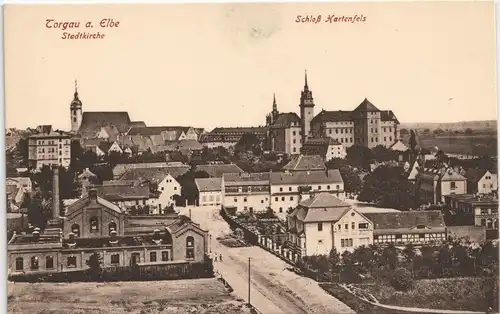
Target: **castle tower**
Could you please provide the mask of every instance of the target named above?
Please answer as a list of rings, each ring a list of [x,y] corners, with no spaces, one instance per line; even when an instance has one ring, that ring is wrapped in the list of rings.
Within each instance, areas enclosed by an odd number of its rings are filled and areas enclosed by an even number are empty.
[[[304,89],[301,93],[300,104],[300,115],[302,126],[302,142],[304,142],[310,134],[310,123],[314,116],[314,101],[311,90],[309,90],[307,78],[307,69],[305,75],[305,82]]]
[[[71,132],[77,132],[81,124],[82,120],[82,102],[79,100],[77,86],[77,82],[75,79],[75,90],[74,97],[70,105],[71,127]]]

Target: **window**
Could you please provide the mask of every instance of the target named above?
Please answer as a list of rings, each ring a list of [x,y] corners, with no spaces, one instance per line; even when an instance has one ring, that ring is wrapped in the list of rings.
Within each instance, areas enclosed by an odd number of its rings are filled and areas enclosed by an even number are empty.
[[[164,187],[161,187],[161,191],[164,191]]]
[[[94,216],[92,218],[91,216],[90,223],[90,231],[93,232],[98,231],[99,227],[98,229],[98,218]]]
[[[71,232],[75,234],[76,237],[79,237],[80,235],[80,228],[78,224],[73,224],[71,227]]]
[[[352,222],[351,225],[351,229],[355,229],[355,222]]]
[[[395,238],[397,239],[395,240],[402,240],[402,235],[400,234],[396,234]]]
[[[275,197],[275,201],[278,201],[280,199],[277,197]]]
[[[419,233],[419,239],[422,240],[420,239],[425,239],[425,234],[421,233],[420,235]]]
[[[327,185],[327,190],[330,190],[330,185]]]
[[[345,224],[345,230],[348,230],[348,224]]]
[[[292,187],[289,187],[289,191],[292,191]]]
[[[293,152],[296,152],[296,147],[293,147]]]
[[[264,202],[264,200],[261,200],[261,204],[265,203]]]
[[[293,201],[293,196],[290,196],[290,201]]]
[[[46,269],[54,269],[54,261],[52,256],[46,256],[45,265]]]
[[[389,141],[392,141],[392,137],[389,137]]]
[[[296,142],[295,138],[293,141],[293,144],[297,143]]]
[[[368,229],[368,223],[359,223],[358,225],[358,229]]]
[[[322,244],[323,242],[323,240],[318,240],[318,244]]]
[[[452,182],[454,181],[450,182],[450,188],[452,189],[456,189],[456,182]]]
[[[22,271],[24,267],[24,262],[22,257],[18,257],[17,259],[16,257],[15,263],[15,267],[16,271]]]
[[[156,252],[150,252],[150,262],[155,262],[157,261],[157,257]]]
[[[321,186],[318,186],[318,190],[321,190]]]
[[[76,256],[71,256],[67,257],[67,267],[70,268],[76,268]]]
[[[194,239],[192,236],[188,236],[186,239],[186,258],[193,259],[195,258],[194,251]]]
[[[323,226],[322,223],[318,223],[318,231],[322,231],[323,230]]]
[[[340,186],[338,185],[336,185],[336,190],[339,190]]]
[[[38,257],[34,256],[32,257],[31,258],[31,270],[38,270],[39,268],[39,266]]]
[[[296,131],[294,131],[292,133],[294,137],[296,135]]]
[[[282,207],[281,208],[280,206],[279,211],[281,214],[283,210],[282,211]]]
[[[135,252],[137,253],[132,253],[131,258],[131,264],[133,265],[137,265],[135,264],[140,263],[140,253],[139,253]]]
[[[174,186],[174,190],[177,190],[177,188],[178,187]]]
[[[245,202],[247,202],[247,198],[245,196],[244,201]]]
[[[166,251],[162,251],[162,261],[168,261],[169,259],[169,255],[168,253],[170,252]]]
[[[283,190],[282,186],[281,188],[280,186],[280,192],[284,191]]]
[[[111,264],[114,265],[119,264],[120,262],[119,254],[112,254],[111,257]]]
[[[281,197],[281,201],[285,201],[285,197]]]

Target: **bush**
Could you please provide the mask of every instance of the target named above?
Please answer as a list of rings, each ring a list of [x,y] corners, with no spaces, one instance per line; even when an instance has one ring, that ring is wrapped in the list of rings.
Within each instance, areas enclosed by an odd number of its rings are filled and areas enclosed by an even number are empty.
[[[409,290],[413,285],[413,279],[411,274],[407,269],[403,268],[397,268],[394,272],[394,273],[391,280],[391,284],[396,290],[405,291]]]

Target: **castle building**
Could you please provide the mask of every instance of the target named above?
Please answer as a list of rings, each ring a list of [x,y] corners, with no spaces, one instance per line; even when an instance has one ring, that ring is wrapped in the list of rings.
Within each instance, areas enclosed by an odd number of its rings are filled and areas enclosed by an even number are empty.
[[[28,158],[29,166],[34,169],[40,169],[45,165],[49,166],[56,165],[68,168],[71,161],[71,135],[62,131],[54,130],[51,127],[43,132],[31,135],[28,139]]]
[[[314,116],[314,106],[315,106],[313,97],[312,93],[309,89],[307,77],[307,71],[305,74],[305,82],[304,89],[301,94],[300,103],[299,108],[300,106],[300,116],[302,123],[302,143],[310,136],[311,122]]]

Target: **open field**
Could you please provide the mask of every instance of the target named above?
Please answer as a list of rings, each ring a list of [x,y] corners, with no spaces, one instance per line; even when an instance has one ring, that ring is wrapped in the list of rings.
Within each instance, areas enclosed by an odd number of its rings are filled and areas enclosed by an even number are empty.
[[[484,155],[497,156],[497,137],[492,135],[464,136],[424,136],[420,134],[417,134],[417,142],[420,147],[431,149],[436,147],[446,153],[453,154],[467,154],[475,156],[482,156]]]
[[[414,288],[407,292],[400,292],[385,284],[381,284],[362,287],[374,295],[381,304],[409,307],[430,308],[435,309],[458,310],[481,311],[486,310],[488,306],[486,300],[486,288],[483,284],[483,278],[453,278],[439,279],[419,280],[415,281]],[[498,306],[493,309],[498,311]]]
[[[173,314],[196,313],[212,314],[219,313],[229,314],[244,313],[250,313],[243,300],[239,300],[225,288],[218,279],[206,279],[163,281],[103,283],[14,283],[8,282],[8,313],[32,313],[57,314],[116,313],[169,313]]]

